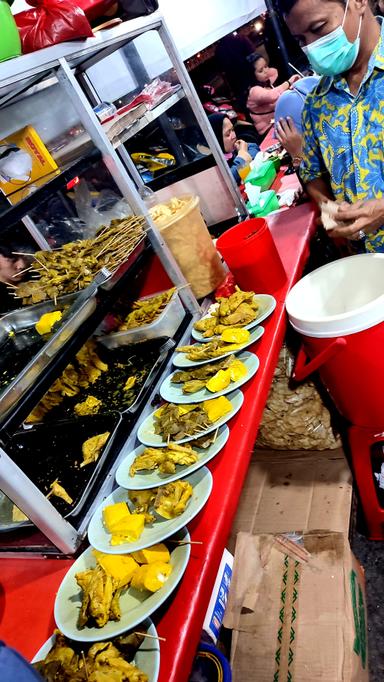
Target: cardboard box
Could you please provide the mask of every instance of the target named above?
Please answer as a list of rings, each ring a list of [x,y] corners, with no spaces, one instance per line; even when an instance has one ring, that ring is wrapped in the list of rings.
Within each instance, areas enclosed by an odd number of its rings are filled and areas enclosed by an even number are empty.
[[[362,570],[352,553],[344,533],[319,532],[303,534],[301,545],[282,536],[238,534],[232,582],[224,622],[233,632],[231,662],[234,682],[368,682],[368,664],[364,578]]]
[[[212,639],[216,643],[223,620],[229,592],[232,575],[234,556],[225,548],[223,554],[220,564],[203,625],[203,629]]]
[[[250,465],[231,532],[228,548],[233,552],[235,546],[237,533],[241,531],[253,533],[281,533],[299,530],[305,531],[323,529],[339,532],[348,533],[352,494],[352,476],[342,449],[320,452],[259,450],[255,452]]]
[[[34,128],[29,125],[17,131],[0,141],[0,189],[12,204],[16,204],[28,195],[33,188],[34,183],[42,184],[38,181],[59,170],[56,163]],[[5,162],[10,159],[16,152],[27,154],[29,158],[29,165],[26,169],[24,179],[19,179],[15,176],[6,175],[12,170],[2,173],[1,161]],[[11,169],[17,169],[17,162],[11,165]]]

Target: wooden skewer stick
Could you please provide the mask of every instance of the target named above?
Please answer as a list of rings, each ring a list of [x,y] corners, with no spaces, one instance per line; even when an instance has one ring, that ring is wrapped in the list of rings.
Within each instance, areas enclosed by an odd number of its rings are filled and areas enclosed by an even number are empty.
[[[219,428],[218,426],[214,434],[213,439],[213,444],[214,444],[216,440],[218,435]]]
[[[196,541],[190,540],[192,541],[180,540],[170,540],[167,542],[174,544],[180,545],[189,544],[203,545],[204,544],[203,541]]]
[[[147,633],[138,632],[134,632],[133,634],[138,636],[142,636],[148,638],[163,641],[167,641],[165,637],[151,635]]]
[[[89,680],[87,665],[84,652],[82,649],[81,653],[84,665],[85,675],[86,673],[86,679]]]
[[[24,273],[30,271],[32,269],[33,269],[31,265],[30,267],[23,269],[23,270],[16,273],[12,276],[13,278],[18,277]]]
[[[34,257],[34,253],[18,252],[12,252],[13,255],[18,255],[30,257]]]
[[[47,271],[48,271],[48,267],[41,261],[35,256],[34,255],[34,259]]]

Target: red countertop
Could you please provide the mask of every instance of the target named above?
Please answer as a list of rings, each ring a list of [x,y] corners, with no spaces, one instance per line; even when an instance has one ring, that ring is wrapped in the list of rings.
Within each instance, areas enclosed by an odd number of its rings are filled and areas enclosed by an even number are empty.
[[[315,212],[309,203],[271,216],[268,221],[287,273],[287,283],[276,293],[277,305],[273,315],[263,323],[265,334],[250,350],[255,350],[260,360],[260,370],[243,388],[244,404],[238,415],[230,422],[230,437],[226,446],[209,465],[214,477],[213,491],[205,507],[195,520],[188,525],[193,540],[203,541],[203,545],[192,545],[191,558],[179,587],[160,616],[153,615],[160,636],[166,637],[167,642],[161,642],[161,662],[159,682],[187,682],[204,618],[222,554],[236,511],[258,429],[286,328],[284,303],[287,292],[300,277],[308,256],[310,239],[315,230]],[[2,559],[0,563],[0,638],[30,659],[50,635],[54,627],[53,606],[56,592],[72,561],[48,559]]]

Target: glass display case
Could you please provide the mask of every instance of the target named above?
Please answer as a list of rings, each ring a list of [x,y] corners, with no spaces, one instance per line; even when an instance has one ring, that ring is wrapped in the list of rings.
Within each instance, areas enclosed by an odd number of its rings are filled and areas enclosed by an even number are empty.
[[[123,453],[135,439],[138,418],[147,412],[169,361],[170,346],[157,351],[162,361],[142,393],[140,406],[124,417],[114,436],[113,454],[103,465],[102,484],[93,486],[91,499],[81,517],[70,519],[57,508],[12,454],[25,418],[106,317],[117,300],[129,289],[129,300],[141,289],[136,284],[154,254],[174,286],[178,288],[186,314],[176,337],[183,339],[192,319],[198,315],[200,307],[176,262],[149,216],[141,191],[145,184],[157,181],[146,176],[149,155],[164,178],[173,168],[187,168],[200,161],[215,171],[215,181],[220,190],[220,203],[227,201],[235,218],[246,215],[244,204],[182,62],[161,17],[155,14],[148,18],[129,21],[86,40],[62,44],[0,64],[0,167],[1,148],[22,153],[27,143],[33,146],[32,154],[44,169],[34,174],[34,166],[19,170],[19,181],[0,197],[0,213],[3,229],[9,230],[21,220],[41,249],[55,249],[74,240],[92,237],[112,220],[131,213],[145,216],[145,235],[124,264],[114,272],[102,268],[88,287],[82,290],[66,309],[62,322],[49,341],[30,355],[25,354],[22,364],[0,394],[0,491],[34,523],[33,533],[23,526],[24,538],[18,535],[9,545],[0,536],[0,549],[5,545],[11,554],[31,551],[74,553],[84,537],[89,518],[96,505],[113,487],[114,474]],[[32,313],[26,321],[14,320],[11,326],[3,324],[3,340],[10,348],[9,362],[13,363],[9,336],[29,333],[36,321]],[[155,129],[153,147],[149,142]],[[145,144],[140,136],[146,130]]]

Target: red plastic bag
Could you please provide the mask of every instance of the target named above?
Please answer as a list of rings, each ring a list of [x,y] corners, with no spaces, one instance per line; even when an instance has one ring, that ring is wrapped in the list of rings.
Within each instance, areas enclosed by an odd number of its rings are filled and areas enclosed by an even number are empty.
[[[23,53],[28,53],[62,42],[78,38],[89,37],[93,35],[92,29],[83,11],[76,3],[69,0],[27,0],[34,9],[27,10],[19,13],[14,16],[21,38]]]
[[[84,12],[87,18],[91,23],[100,17],[104,17],[113,16],[116,14],[118,8],[116,0],[77,0],[77,4]]]
[[[236,288],[236,282],[234,277],[232,273],[228,272],[225,278],[221,284],[217,288],[214,293],[215,299],[222,297],[223,298],[227,298],[235,292]]]

